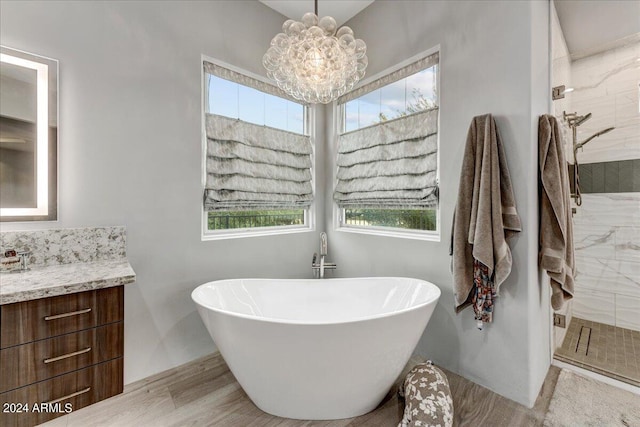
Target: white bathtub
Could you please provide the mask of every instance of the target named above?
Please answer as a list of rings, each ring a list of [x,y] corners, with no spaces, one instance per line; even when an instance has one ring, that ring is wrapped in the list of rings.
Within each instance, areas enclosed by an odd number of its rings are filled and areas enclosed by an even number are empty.
[[[374,409],[384,397],[406,364],[425,328],[440,296],[440,289],[428,281],[406,278],[353,278],[317,280],[238,279],[215,281],[201,285],[191,293],[205,325],[229,367],[251,400],[263,411],[281,417],[309,420],[341,419],[358,416]]]

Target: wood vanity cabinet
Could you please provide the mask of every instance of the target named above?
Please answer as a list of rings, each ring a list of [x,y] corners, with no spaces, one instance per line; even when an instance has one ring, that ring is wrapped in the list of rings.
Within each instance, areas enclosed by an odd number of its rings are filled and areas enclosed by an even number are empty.
[[[0,306],[0,411],[0,425],[4,427],[36,425],[120,393],[123,389],[124,299],[124,286],[113,287],[8,304]]]

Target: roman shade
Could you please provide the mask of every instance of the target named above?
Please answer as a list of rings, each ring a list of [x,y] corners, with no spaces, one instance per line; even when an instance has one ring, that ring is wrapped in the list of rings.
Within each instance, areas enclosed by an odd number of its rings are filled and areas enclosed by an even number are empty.
[[[221,78],[227,80],[258,90],[265,93],[306,105],[300,101],[295,99],[279,88],[278,87],[247,75],[234,71],[230,69],[214,63],[206,61],[203,61],[204,72]]]
[[[382,87],[389,85],[395,82],[433,66],[439,63],[439,53],[436,52],[399,69],[374,80],[351,91],[338,98],[338,104],[343,104],[352,100],[359,98],[364,95]]]
[[[294,209],[309,207],[313,198],[312,175],[312,145],[310,137],[269,127],[256,125],[239,120],[212,114],[205,114],[207,139],[206,180],[204,198],[204,207],[206,211],[227,210]]]
[[[377,208],[414,209],[436,207],[438,198],[437,179],[437,151],[438,107],[428,110],[343,134],[338,137],[337,176],[334,199],[341,208]]]

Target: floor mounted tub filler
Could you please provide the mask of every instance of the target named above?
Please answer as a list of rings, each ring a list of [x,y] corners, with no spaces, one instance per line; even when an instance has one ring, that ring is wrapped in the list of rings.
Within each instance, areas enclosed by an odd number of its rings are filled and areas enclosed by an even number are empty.
[[[213,281],[197,287],[191,294],[205,325],[226,362],[248,396],[261,410],[280,417],[309,420],[323,420],[355,417],[376,409],[408,361],[430,318],[440,296],[440,289],[432,283],[410,278],[360,278],[316,280],[240,279]]]

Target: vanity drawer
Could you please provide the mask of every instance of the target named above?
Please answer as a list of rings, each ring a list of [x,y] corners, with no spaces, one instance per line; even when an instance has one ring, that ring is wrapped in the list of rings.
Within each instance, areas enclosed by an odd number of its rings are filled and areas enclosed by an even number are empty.
[[[124,314],[124,291],[123,286],[114,287],[77,293],[9,304],[0,306],[0,349],[81,330],[105,324],[123,320]]]
[[[14,405],[9,412],[0,411],[0,425],[7,427],[33,426],[65,414],[65,404],[70,404],[71,409],[76,410],[120,393],[123,389],[123,359],[119,358],[34,384],[30,386],[20,388],[0,395],[0,409],[9,408],[10,403]],[[44,408],[46,412],[33,412],[34,403]],[[24,412],[24,406],[28,405],[29,412]],[[14,411],[22,409],[21,414]],[[51,403],[48,405],[40,405],[43,403]]]
[[[118,322],[90,329],[0,350],[0,393],[11,390],[69,372],[123,356],[123,345],[124,339],[123,322]]]

